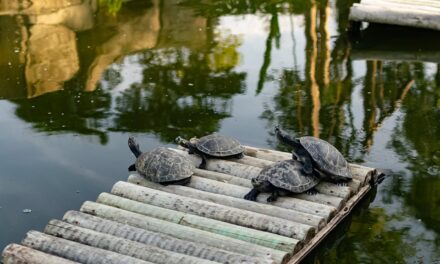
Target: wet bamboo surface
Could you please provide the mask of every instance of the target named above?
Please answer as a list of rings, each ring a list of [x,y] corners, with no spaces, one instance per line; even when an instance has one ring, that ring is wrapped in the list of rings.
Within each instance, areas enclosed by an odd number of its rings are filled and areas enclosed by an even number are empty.
[[[109,193],[101,193],[95,202],[86,201],[78,211],[68,211],[61,220],[50,220],[43,232],[29,231],[21,245],[12,244],[5,248],[2,254],[3,263],[288,263],[298,263],[348,214],[355,205],[368,191],[377,174],[375,169],[353,164],[349,164],[355,179],[346,186],[340,186],[327,182],[322,182],[317,186],[318,195],[298,194],[287,197],[280,197],[276,202],[267,203],[268,194],[260,194],[256,202],[244,200],[243,196],[253,188],[249,180],[258,175],[262,168],[279,160],[290,159],[292,154],[283,152],[246,146],[244,159],[208,159],[206,170],[196,169],[190,183],[185,186],[175,185],[165,186],[148,181],[136,173],[131,174],[126,182],[117,182]],[[173,148],[171,149],[189,157],[196,167],[202,161],[198,156],[189,154],[183,149]]]

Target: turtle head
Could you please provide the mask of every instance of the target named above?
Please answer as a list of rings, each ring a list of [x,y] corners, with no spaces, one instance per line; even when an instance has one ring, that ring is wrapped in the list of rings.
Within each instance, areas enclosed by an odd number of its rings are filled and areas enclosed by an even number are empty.
[[[277,137],[281,142],[294,147],[298,146],[300,144],[298,139],[288,134],[285,130],[281,129],[279,125],[278,125],[276,126],[275,127],[275,133]]]
[[[262,181],[257,178],[253,178],[252,177],[251,182],[253,186],[253,187],[257,188],[261,186],[263,183],[263,181]]]
[[[180,145],[184,147],[187,147],[187,145],[189,142],[189,141],[179,136],[177,138],[176,136],[175,142]]]
[[[137,157],[139,157],[142,153],[140,149],[138,144],[134,138],[135,137],[129,137],[128,141],[128,145],[133,154]]]

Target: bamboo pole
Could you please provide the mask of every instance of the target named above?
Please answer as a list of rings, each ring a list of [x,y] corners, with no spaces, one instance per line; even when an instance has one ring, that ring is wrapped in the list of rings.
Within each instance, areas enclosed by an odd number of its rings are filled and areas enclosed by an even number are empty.
[[[217,159],[208,159],[206,165],[207,163],[207,170],[224,173],[226,173],[249,180],[253,178],[257,177],[261,170],[261,168],[248,165],[241,164],[234,162],[225,160]],[[351,194],[350,190],[345,188],[340,188],[336,185],[322,182],[315,188],[320,192],[328,195],[340,197],[346,200]],[[176,149],[172,149],[185,156],[189,158],[190,157],[196,166],[201,162],[201,158],[196,155],[189,154],[185,151]]]
[[[271,202],[270,205],[300,212],[310,215],[314,215],[328,219],[332,217],[336,212],[334,207],[311,202],[291,197],[279,197],[277,201]],[[192,181],[186,186],[204,191],[225,195],[242,199],[252,188],[239,186],[216,181],[197,176],[193,176]],[[267,204],[267,198],[271,195],[267,193],[260,193],[257,198],[257,202],[260,203]]]
[[[174,185],[164,186],[147,180],[138,174],[131,174],[128,179],[128,182],[150,188],[183,196],[216,203],[245,210],[263,214],[265,215],[277,217],[291,221],[304,224],[315,227],[316,231],[324,226],[325,222],[324,218],[314,215],[308,214],[298,211],[282,209],[278,207],[245,200],[241,197],[233,197],[216,193],[191,188],[184,186]],[[192,180],[193,182],[200,177],[193,176]]]
[[[286,251],[291,253],[291,249],[295,247],[295,245],[299,243],[298,239],[291,238],[236,225],[208,218],[183,213],[135,201],[106,193],[102,193],[98,198],[97,202],[129,211],[156,218],[174,223],[191,227],[230,237],[267,247],[278,249],[291,248]],[[168,219],[177,218],[178,215],[180,221],[174,222]],[[176,215],[167,217],[169,216],[166,215]]]
[[[31,263],[34,264],[80,264],[77,262],[71,261],[63,258],[44,253],[40,251],[31,248],[16,244],[10,244],[3,250],[2,257],[2,263],[7,264]]]
[[[362,21],[386,24],[390,24],[404,26],[408,26],[422,28],[427,28],[436,30],[440,30],[440,17],[436,11],[437,10],[430,11],[422,10],[413,6],[414,7],[409,8],[386,5],[377,6],[358,4],[354,4],[350,9],[349,20]]]
[[[258,148],[249,146],[244,146],[245,150],[244,153],[249,156],[265,160],[274,161],[272,162],[290,159],[292,158],[292,154],[290,153],[273,150],[266,149],[262,148]]]
[[[296,252],[303,246],[303,243],[295,241],[288,243],[285,242],[274,245],[275,249],[258,245],[242,240],[234,239],[228,236],[229,234],[225,232],[221,235],[178,224],[176,224],[137,213],[102,204],[91,202],[85,202],[82,206],[80,210],[85,213],[93,215],[110,220],[140,228],[154,232],[158,232],[172,236],[177,238],[194,242],[198,242],[225,250],[247,255],[259,257],[269,256],[278,261],[288,258],[288,254]]]
[[[233,175],[250,180],[261,172],[261,168],[247,165],[234,162],[230,160],[218,159],[210,159],[212,158],[206,160],[206,170],[224,173]],[[201,163],[202,159],[197,155],[190,154],[185,150],[170,148],[171,150],[175,151],[184,156],[190,159],[197,168]]]
[[[238,209],[213,203],[185,197],[132,184],[119,181],[113,187],[111,193],[123,197],[137,201],[169,209],[200,216],[242,226],[293,238],[304,241],[308,241],[315,233],[315,229],[310,226],[285,220],[283,219]],[[192,218],[189,215],[184,218]]]
[[[234,162],[252,166],[256,167],[263,168],[266,166],[273,164],[273,162],[257,158],[245,155],[245,156],[239,159],[229,159]]]
[[[61,257],[86,264],[115,264],[119,263],[142,264],[152,263],[131,257],[122,255],[117,253],[97,248],[95,248],[45,234],[35,231],[29,231],[26,235],[25,239],[22,242],[23,245],[28,247]]]
[[[245,155],[251,154],[251,156],[272,161],[276,161],[288,159],[292,158],[290,153],[273,150],[245,146]],[[361,186],[363,186],[371,180],[377,173],[375,169],[357,164],[349,163],[349,167],[352,173],[354,179],[359,181]]]
[[[253,263],[276,261],[275,260],[268,258],[266,254],[261,254],[258,259],[247,255],[227,251],[200,243],[176,238],[172,236],[156,232],[152,232],[147,230],[90,215],[75,211],[69,211],[63,216],[63,221],[81,227],[103,233],[109,234],[118,237],[127,239],[171,251],[222,263],[240,263],[244,262]],[[277,263],[281,263],[283,259],[279,259]],[[266,259],[267,261],[261,261],[260,259]]]
[[[420,11],[424,11],[428,13],[432,13],[434,12],[439,13],[440,11],[440,3],[437,1],[432,3],[432,4],[426,1],[421,2],[419,1],[415,1],[411,0],[411,2],[390,0],[362,0],[361,5],[383,6],[385,6],[391,8],[395,8],[408,9],[412,10],[415,9]]]
[[[211,261],[166,250],[153,246],[144,244],[102,233],[76,226],[57,220],[50,220],[44,231],[46,234],[76,242],[96,248],[100,248],[138,259],[160,264],[191,264],[216,263]]]
[[[215,172],[204,170],[196,169],[194,175],[200,177],[195,177],[193,176],[192,180],[187,186],[198,189],[202,188],[197,185],[198,178],[201,178],[209,179],[221,182],[248,188],[254,188],[249,180],[241,178],[227,174]],[[338,211],[344,204],[344,200],[340,198],[335,196],[331,196],[318,193],[319,194],[314,195],[302,194],[295,194],[291,196],[295,198],[311,202],[330,206],[335,207]],[[213,189],[213,192],[225,194],[222,192],[216,190],[218,189]],[[309,212],[310,208],[307,206],[304,212]],[[229,187],[234,188],[234,187],[228,185],[224,187]],[[314,208],[314,205],[310,204],[308,205]],[[272,205],[276,205],[276,203],[272,203]],[[284,197],[287,199],[289,197]],[[225,190],[229,191],[228,189]]]

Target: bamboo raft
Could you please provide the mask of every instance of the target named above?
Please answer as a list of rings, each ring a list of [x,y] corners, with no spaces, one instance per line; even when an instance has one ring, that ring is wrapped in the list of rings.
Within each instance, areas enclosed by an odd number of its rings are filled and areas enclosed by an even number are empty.
[[[231,263],[298,263],[330,233],[370,189],[379,174],[375,169],[353,164],[349,164],[354,177],[348,186],[340,186],[323,181],[317,186],[318,195],[297,194],[291,197],[281,197],[275,202],[267,204],[266,199],[269,194],[261,194],[255,202],[244,200],[243,196],[252,188],[250,179],[258,174],[263,167],[276,161],[292,158],[290,153],[251,147],[246,147],[245,158],[230,160],[208,159],[206,170],[196,169],[190,183],[186,186],[174,185],[165,186],[148,181],[136,173],[131,174],[126,182],[117,182],[109,193],[101,193],[95,202],[86,201],[78,211],[68,211],[61,220],[50,220],[43,232],[33,231],[28,232],[21,244],[9,244],[2,253],[3,263],[94,263]],[[202,162],[197,155],[189,155],[185,150],[172,148],[187,157],[197,166]]]
[[[436,30],[440,30],[440,2],[435,0],[361,0],[359,4],[355,3],[351,8],[349,18],[350,20],[362,22],[363,21],[383,24],[387,24],[420,28],[424,28]]]

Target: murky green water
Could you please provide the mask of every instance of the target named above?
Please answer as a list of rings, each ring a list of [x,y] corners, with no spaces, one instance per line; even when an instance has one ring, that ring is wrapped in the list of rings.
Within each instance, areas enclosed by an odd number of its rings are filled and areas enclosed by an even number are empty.
[[[350,161],[370,166],[389,169],[393,172],[307,261],[319,263],[440,263],[440,65],[440,33],[372,26],[362,32],[361,38],[352,39],[346,34],[349,1],[129,1],[91,1],[72,1],[69,7],[62,1],[53,1],[53,6],[25,6],[26,2],[5,1],[0,3],[0,173],[0,248],[11,242],[19,242],[29,229],[41,230],[50,218],[61,218],[65,211],[79,208],[83,201],[96,199],[99,193],[110,190],[113,183],[127,178],[127,166],[134,160],[127,146],[128,135],[136,135],[144,149],[171,144],[176,136],[200,136],[216,131],[234,136],[244,144],[287,150],[274,139],[273,128],[276,123],[297,134],[317,136],[334,143]],[[23,209],[31,209],[32,213],[24,214]],[[27,10],[25,16],[19,9]]]

